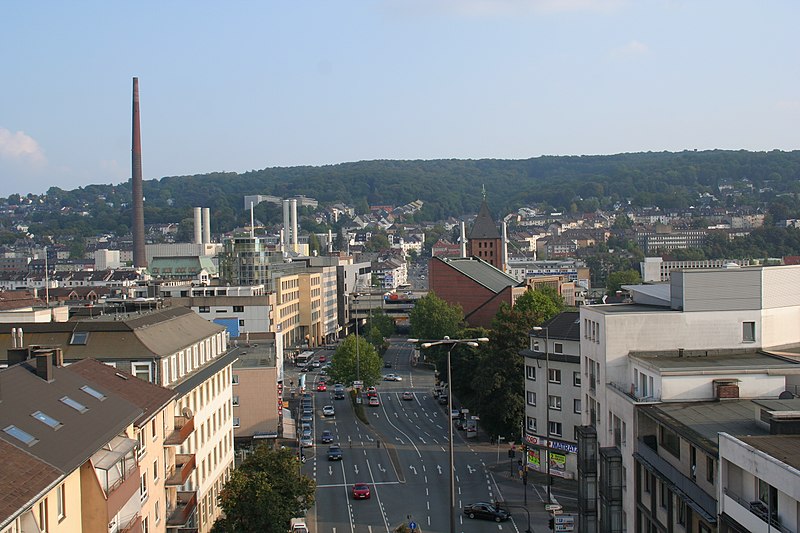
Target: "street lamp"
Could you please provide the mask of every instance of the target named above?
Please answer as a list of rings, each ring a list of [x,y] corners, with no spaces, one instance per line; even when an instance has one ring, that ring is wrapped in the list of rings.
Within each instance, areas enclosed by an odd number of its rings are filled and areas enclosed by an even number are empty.
[[[551,503],[551,484],[550,461],[549,430],[549,378],[549,326],[534,326],[533,331],[545,331],[545,359],[546,363],[545,390],[545,411],[546,415],[545,432],[546,471],[546,484],[547,504]],[[527,470],[527,463],[525,467]],[[527,457],[524,459],[527,461]]]
[[[452,399],[451,352],[454,346],[459,345],[464,345],[472,347],[478,347],[480,343],[486,343],[490,341],[486,337],[466,339],[450,339],[447,335],[443,339],[423,342],[420,346],[423,350],[435,346],[440,346],[444,345],[448,346],[446,363],[447,367],[448,397],[448,422],[450,485],[449,489],[450,497],[450,533],[455,533],[455,510],[456,506],[455,497],[454,454],[454,444],[452,413],[453,412]],[[407,342],[414,343],[420,342],[420,339],[408,339]]]

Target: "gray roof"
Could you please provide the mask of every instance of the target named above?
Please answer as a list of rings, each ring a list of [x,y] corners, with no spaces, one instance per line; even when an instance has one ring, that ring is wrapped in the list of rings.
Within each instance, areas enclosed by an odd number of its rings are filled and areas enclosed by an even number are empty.
[[[0,404],[0,419],[3,427],[14,425],[38,440],[30,446],[0,430],[0,439],[34,456],[64,473],[69,473],[79,467],[98,450],[122,432],[142,414],[142,409],[64,367],[53,367],[52,381],[45,381],[36,374],[36,361],[29,360],[0,371],[0,390],[3,400]],[[62,424],[56,430],[31,416],[38,410]],[[60,401],[67,396],[88,409],[82,413]],[[106,395],[102,401],[81,390],[85,384]]]
[[[251,342],[249,346],[243,343],[239,344],[237,352],[238,359],[233,365],[235,369],[260,368],[274,368],[276,364],[275,344],[273,340],[260,340],[255,342]]]
[[[489,211],[488,206],[484,200],[481,205],[480,209],[470,233],[468,237],[469,240],[480,239],[500,239],[501,236],[493,219]]]
[[[769,435],[767,436],[744,436],[740,437],[741,441],[796,469],[800,469],[800,435]]]
[[[192,374],[183,381],[177,384],[174,388],[180,396],[185,395],[217,373],[223,368],[236,362],[239,354],[239,349],[234,349],[226,354],[221,355]]]
[[[156,359],[170,355],[224,330],[222,326],[209,322],[190,309],[181,306],[137,314],[105,315],[92,318],[84,317],[76,321],[23,324],[25,345],[61,347],[66,362],[89,358],[104,360],[124,360],[150,358]],[[5,360],[7,350],[12,348],[11,329],[17,324],[0,324],[0,360]],[[85,344],[70,344],[74,332],[88,332]]]
[[[754,350],[746,351],[723,350],[717,351],[710,350],[706,351],[698,350],[684,352],[683,356],[679,355],[677,350],[672,350],[668,352],[655,353],[649,352],[629,353],[632,359],[665,373],[687,371],[695,372],[704,371],[728,371],[762,369],[800,369],[800,361],[796,361],[786,358],[772,356],[767,353]]]
[[[523,284],[487,262],[475,257],[465,258],[451,258],[433,257],[432,260],[440,261],[487,288],[493,292],[498,293],[510,286],[515,287]]]
[[[547,327],[547,333],[544,331],[531,331],[530,336],[545,338],[546,336],[550,339],[556,339],[576,341],[580,341],[580,313],[576,311],[564,311],[542,324],[542,327]]]
[[[12,445],[0,439],[0,456],[4,459],[0,465],[0,528],[6,527],[11,520],[20,514],[41,494],[47,490],[64,477],[63,473],[44,462]]]

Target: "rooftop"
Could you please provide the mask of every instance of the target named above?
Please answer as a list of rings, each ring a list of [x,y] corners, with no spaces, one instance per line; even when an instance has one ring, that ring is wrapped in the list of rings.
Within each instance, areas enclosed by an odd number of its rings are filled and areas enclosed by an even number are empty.
[[[796,469],[800,470],[800,435],[769,435],[767,436],[741,436],[740,440],[774,458]]]
[[[666,352],[630,352],[630,359],[652,369],[663,372],[698,371],[707,371],[720,370],[729,371],[759,369],[777,369],[800,368],[800,361],[793,361],[787,358],[777,357],[761,351],[753,350],[729,350],[685,351],[682,356],[676,349]]]

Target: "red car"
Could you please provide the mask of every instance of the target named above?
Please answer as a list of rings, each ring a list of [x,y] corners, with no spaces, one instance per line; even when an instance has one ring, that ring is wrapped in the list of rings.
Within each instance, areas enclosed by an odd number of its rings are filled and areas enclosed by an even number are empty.
[[[318,359],[320,363],[325,363],[326,361],[326,356],[324,355],[320,355]]]
[[[373,385],[367,389],[366,394],[368,398],[375,397],[377,397],[378,394],[376,389]]]
[[[352,489],[353,499],[369,499],[371,494],[370,493],[370,489],[368,484],[362,483],[356,483]]]
[[[327,391],[327,386],[325,382],[319,382],[317,385],[316,389],[318,392],[322,392]]]

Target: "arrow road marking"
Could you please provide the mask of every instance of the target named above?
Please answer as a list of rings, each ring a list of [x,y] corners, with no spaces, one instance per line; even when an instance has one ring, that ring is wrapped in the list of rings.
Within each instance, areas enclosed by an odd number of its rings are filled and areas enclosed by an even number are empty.
[[[414,475],[418,475],[417,474],[416,468],[412,465],[411,464],[409,468],[413,471]]]
[[[333,467],[329,466],[329,475],[332,475],[332,468]]]
[[[378,467],[379,471],[383,472],[384,473],[386,472],[386,468],[385,470],[380,463],[378,463]]]
[[[354,465],[355,473],[357,476],[359,472],[357,465]]]
[[[394,438],[401,444],[404,444],[403,440],[401,438],[397,437]]]
[[[437,465],[437,470],[440,475],[442,474],[442,467],[439,465]]]
[[[470,474],[474,473],[476,470],[477,469],[473,469],[470,465],[467,465],[467,468]]]

